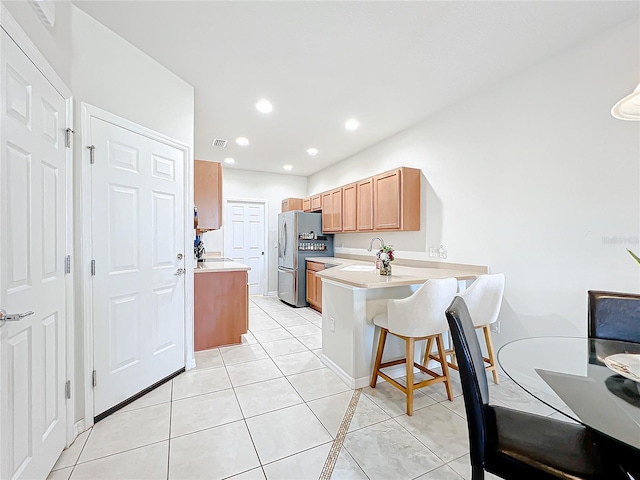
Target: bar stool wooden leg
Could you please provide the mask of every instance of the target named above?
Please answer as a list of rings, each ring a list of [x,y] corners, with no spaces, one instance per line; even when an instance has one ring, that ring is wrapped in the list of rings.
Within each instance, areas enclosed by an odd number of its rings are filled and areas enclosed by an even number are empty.
[[[490,325],[484,325],[483,328],[484,335],[487,347],[488,356],[491,367],[493,378],[495,384],[499,384],[499,380],[498,373],[496,367],[495,351],[494,350],[490,329]]]
[[[413,413],[413,401],[414,379],[413,368],[414,370],[414,350],[415,342],[414,338],[405,338],[406,346],[406,387],[407,415],[411,416]]]
[[[428,337],[425,352],[423,359],[422,364],[425,368],[427,368],[429,360],[429,356],[431,353],[433,346],[433,337]]]
[[[439,358],[441,359],[441,363],[443,374],[445,377],[445,381],[444,381],[447,393],[447,396],[450,401],[453,401],[453,395],[450,378],[448,364],[446,358],[444,346],[444,342],[442,334],[438,334],[436,338],[436,342],[438,350]]]
[[[377,353],[373,371],[371,383],[370,384],[371,388],[375,388],[376,386],[379,371],[385,343],[386,338],[388,330],[384,328],[381,328],[380,331],[379,341]]]

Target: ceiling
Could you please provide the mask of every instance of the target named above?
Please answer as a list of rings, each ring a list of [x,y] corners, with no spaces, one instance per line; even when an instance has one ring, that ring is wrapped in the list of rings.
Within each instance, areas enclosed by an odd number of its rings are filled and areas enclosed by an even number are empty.
[[[76,5],[189,83],[195,88],[195,158],[220,161],[229,156],[237,160],[233,168],[282,173],[284,163],[294,166],[289,174],[308,176],[422,121],[431,114],[472,95],[488,85],[524,69],[571,46],[640,14],[640,2],[613,1],[471,1],[373,2],[285,1],[77,1]],[[260,98],[268,98],[275,106],[270,114],[259,113],[254,106]],[[356,117],[361,125],[356,131],[346,131],[344,121]],[[214,137],[230,140],[226,148],[212,147]],[[245,148],[236,145],[234,140],[242,135],[251,141]],[[305,153],[308,147],[318,148],[319,154],[313,158]]]

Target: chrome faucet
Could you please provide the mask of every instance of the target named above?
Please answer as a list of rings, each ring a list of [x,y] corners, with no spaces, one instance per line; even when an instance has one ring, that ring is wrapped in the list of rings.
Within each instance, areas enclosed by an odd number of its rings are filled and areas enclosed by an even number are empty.
[[[372,251],[372,248],[374,240],[378,240],[380,243],[380,247],[381,249],[384,245],[384,240],[378,237],[375,237],[371,239],[369,246],[367,250],[370,252]]]

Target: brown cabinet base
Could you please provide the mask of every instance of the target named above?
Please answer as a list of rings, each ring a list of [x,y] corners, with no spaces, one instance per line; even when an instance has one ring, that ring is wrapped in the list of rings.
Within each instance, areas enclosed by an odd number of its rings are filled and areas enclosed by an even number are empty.
[[[231,271],[229,272],[216,272],[198,273],[194,275],[194,295],[195,299],[194,320],[194,351],[200,351],[224,345],[241,343],[241,335],[247,333],[248,327],[248,275],[246,271]]]

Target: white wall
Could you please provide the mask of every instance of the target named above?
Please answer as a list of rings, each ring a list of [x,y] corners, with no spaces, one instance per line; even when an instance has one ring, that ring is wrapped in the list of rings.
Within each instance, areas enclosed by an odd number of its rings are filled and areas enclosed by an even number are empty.
[[[283,199],[291,197],[300,199],[306,195],[307,187],[307,178],[293,175],[285,175],[225,168],[223,175],[223,199],[234,198],[268,200],[268,236],[266,250],[268,257],[268,292],[277,291],[277,247],[277,232],[278,226],[277,217],[281,210],[281,203]],[[203,238],[206,251],[224,251],[224,228],[225,220],[223,211],[223,229],[206,233]]]
[[[5,1],[1,2],[7,9],[42,54],[58,75],[65,83],[71,89],[71,1],[55,1],[55,22],[53,27],[48,27],[40,20],[35,11],[27,1]]]
[[[73,93],[76,101],[75,146],[75,164],[79,165],[82,160],[83,145],[80,124],[80,108],[83,101],[163,134],[189,146],[193,156],[194,136],[194,88],[174,74],[75,6],[72,6],[72,73]],[[82,305],[77,294],[78,303],[76,313],[76,367],[75,392],[76,420],[84,418],[84,388],[83,349],[84,339]],[[80,186],[79,168],[75,170],[75,197],[79,198]],[[76,238],[81,238],[81,226],[76,211]],[[75,262],[76,268],[76,279],[81,279],[79,262]],[[80,241],[76,245],[76,258],[80,258]],[[191,197],[189,204],[194,203]]]
[[[640,80],[639,47],[640,22],[636,19],[457,103],[414,127],[309,178],[309,195],[399,166],[419,167],[425,176],[426,208],[421,231],[381,235],[398,249],[425,252],[441,243],[448,249],[448,262],[488,265],[492,271],[506,273],[507,284],[501,316],[501,334],[495,336],[498,344],[520,337],[538,335],[586,335],[587,289],[638,292],[640,285],[640,270],[624,249],[640,250],[640,123],[616,120],[608,113],[615,102],[632,91]],[[336,246],[365,248],[372,234],[336,235]],[[608,244],[604,237],[628,238],[627,244]]]

